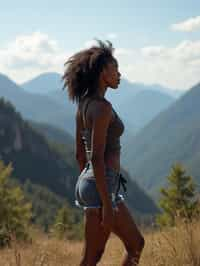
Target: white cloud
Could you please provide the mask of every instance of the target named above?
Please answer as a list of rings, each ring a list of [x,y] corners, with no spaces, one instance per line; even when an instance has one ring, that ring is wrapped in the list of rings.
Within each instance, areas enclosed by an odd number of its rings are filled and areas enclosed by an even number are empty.
[[[185,40],[178,44],[177,46],[170,48],[162,46],[155,46],[145,47],[141,49],[142,55],[146,57],[150,57],[160,59],[173,60],[182,61],[187,62],[185,61],[190,61],[195,58],[199,57],[200,59],[200,41],[193,41]]]
[[[116,56],[129,56],[134,54],[136,52],[132,49],[122,48],[116,48],[114,53],[115,53]]]
[[[52,57],[57,55],[59,51],[56,41],[49,39],[48,35],[36,32],[30,35],[26,35],[18,36],[14,42],[8,45],[6,49],[1,49],[0,54],[4,64],[10,68],[24,68],[36,66],[41,67],[46,67],[55,64],[55,62]]]
[[[30,78],[34,75],[47,71],[55,71],[59,72],[63,71],[63,67],[64,63],[70,54],[60,50],[57,41],[52,39],[46,34],[38,32],[35,32],[29,35],[22,35],[18,36],[13,42],[8,44],[7,47],[0,48],[0,56],[1,60],[0,65],[0,71],[5,73],[9,75],[15,79],[20,82]]]
[[[118,35],[115,33],[108,33],[106,36],[106,38],[110,39],[108,40],[112,39],[113,40],[118,38]]]
[[[84,48],[89,48],[93,46],[97,45],[97,41],[93,39],[93,40],[86,41],[84,44]]]
[[[190,32],[198,30],[200,30],[200,16],[196,16],[198,17],[193,17],[186,20],[172,25],[171,28],[172,30],[177,31]]]
[[[168,47],[163,45],[147,46],[140,49],[131,49],[120,47],[116,47],[114,54],[119,62],[119,69],[122,75],[131,81],[146,83],[147,84],[158,83],[165,86],[178,89],[185,89],[189,88],[200,80],[200,40],[196,41],[185,40],[172,47]],[[28,35],[18,36],[12,43],[8,43],[6,47],[0,47],[0,72],[4,73],[11,77],[14,80],[20,83],[25,81],[43,72],[54,71],[63,73],[64,67],[64,63],[75,51],[64,51],[59,48],[58,42],[47,35],[39,32]],[[82,45],[85,47],[91,47],[91,45],[96,44],[95,39]]]
[[[181,89],[185,89],[189,88],[200,80],[200,41],[191,41],[187,40],[178,44],[174,47],[156,46],[143,47],[134,54],[134,56],[127,56],[126,60],[121,58],[121,67],[126,76],[130,80],[139,82],[150,83],[158,83],[172,88]]]

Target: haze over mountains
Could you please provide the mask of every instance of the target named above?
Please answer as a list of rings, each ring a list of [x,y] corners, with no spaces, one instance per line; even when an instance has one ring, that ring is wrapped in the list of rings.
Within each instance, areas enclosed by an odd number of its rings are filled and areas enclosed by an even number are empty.
[[[125,79],[121,79],[120,87],[116,90],[108,89],[106,94],[106,98],[111,101],[114,107],[118,112],[121,117],[127,126],[126,136],[130,136],[134,134],[147,123],[157,114],[168,106],[177,97],[178,93],[177,91],[166,88],[159,85],[152,85],[148,86],[143,84],[137,83],[132,83]],[[54,73],[45,73],[21,85],[27,92],[44,94],[50,97],[58,103],[65,107],[68,106],[68,114],[73,115],[76,110],[76,106],[70,102],[67,96],[67,92],[62,90],[63,84],[61,80],[61,75]],[[121,140],[124,142],[124,139]]]
[[[135,96],[131,97],[123,103],[120,109],[121,115],[124,121],[126,119],[132,127],[133,128],[135,133],[139,131],[143,126],[147,124],[159,113],[163,110],[167,108],[175,99],[167,94],[162,92],[150,90],[147,90],[147,89],[137,93]],[[132,108],[124,108],[128,106]]]
[[[49,73],[41,74],[30,80],[29,80],[22,84],[21,85],[26,91],[32,93],[45,94],[50,92],[57,91],[61,88],[63,84],[62,85],[61,75],[57,73],[53,72],[51,73]],[[48,83],[48,87],[47,85]]]
[[[74,115],[70,112],[66,101],[66,106],[62,106],[53,99],[47,95],[26,92],[23,88],[19,86],[14,82],[4,75],[0,74],[0,97],[3,97],[11,102],[16,108],[23,116],[23,117],[34,121],[41,122],[45,122],[66,130],[69,134],[73,135],[75,130],[74,119]]]
[[[120,89],[114,92],[113,94],[111,90],[108,90],[107,94],[108,98],[112,97],[112,100],[117,101],[118,104],[131,96],[135,95],[137,92],[145,90],[150,90],[159,91],[170,95],[176,98],[177,98],[185,91],[176,90],[164,87],[158,84],[148,85],[147,85],[140,83],[134,83],[122,78],[120,85]],[[36,93],[47,94],[54,91],[55,92],[61,89],[63,85],[62,78],[61,74],[59,74],[55,72],[47,72],[39,75],[19,85],[24,88],[27,92]],[[118,91],[122,90],[126,92],[127,93],[122,93]],[[119,95],[121,96],[119,100]]]
[[[76,104],[72,103],[68,98],[67,91],[62,89],[61,75],[54,73],[45,73],[19,86],[14,82],[4,75],[0,75],[0,95],[11,101],[19,112],[23,115],[23,117],[34,121],[47,123],[62,129],[64,130],[73,136],[75,135],[75,120]],[[155,90],[151,90],[152,97],[147,99],[145,95],[150,92],[146,85],[132,83],[122,78],[119,88],[116,90],[108,90],[106,97],[110,100],[124,122],[126,130],[121,140],[123,146],[127,141],[128,139],[133,137],[135,133],[153,118],[157,114],[168,106],[173,100],[175,99],[165,93],[159,92],[162,88],[161,86],[156,86]],[[137,97],[136,104],[133,105],[134,97]],[[163,87],[163,91],[170,90]]]
[[[122,159],[122,164],[126,165],[131,174],[145,190],[148,190],[153,195],[157,195],[159,187],[165,184],[165,176],[168,175],[171,167],[176,162],[180,162],[184,164],[188,173],[194,176],[199,183],[200,179],[200,170],[199,166],[200,162],[200,125],[199,121],[200,113],[200,84],[197,84],[180,98],[167,108],[169,109],[162,112],[147,125],[134,137],[128,142],[125,156]]]
[[[174,96],[171,90],[158,85],[154,87],[141,84],[132,83],[122,78],[119,88],[116,90],[108,90],[106,96],[112,103],[114,107],[125,124],[125,132],[121,139],[122,145],[122,164],[141,185],[153,195],[164,181],[163,176],[167,174],[172,162],[181,158],[180,154],[181,149],[186,146],[185,133],[190,140],[190,134],[194,134],[194,123],[190,128],[188,124],[181,124],[184,120],[186,106],[179,104],[185,99],[187,99],[194,89],[186,93],[182,92],[183,97],[177,97],[177,92],[175,92],[176,96]],[[38,122],[46,123],[54,127],[64,131],[74,137],[75,133],[75,118],[76,105],[69,101],[66,90],[62,90],[61,76],[56,73],[45,73],[20,86],[15,83],[4,75],[0,75],[0,95],[11,101],[15,105],[16,109],[22,113],[23,117]],[[194,146],[185,148],[185,156],[189,156],[187,152],[193,153]],[[190,164],[188,160],[188,167],[193,168],[195,157]],[[181,109],[182,116],[176,118],[179,109]],[[52,129],[49,137],[55,136]],[[44,133],[50,130],[43,127]],[[169,118],[166,118],[167,114],[170,113]],[[191,108],[196,108],[192,103]],[[197,107],[195,112],[199,113]],[[56,86],[60,83],[60,87]],[[196,131],[198,123],[196,123]],[[184,130],[180,130],[183,126]],[[191,131],[189,135],[189,127]]]

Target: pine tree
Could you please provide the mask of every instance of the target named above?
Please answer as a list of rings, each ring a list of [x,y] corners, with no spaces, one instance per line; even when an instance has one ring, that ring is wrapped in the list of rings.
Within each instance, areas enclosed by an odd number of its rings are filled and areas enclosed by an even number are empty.
[[[198,206],[198,202],[196,198],[196,186],[191,176],[187,176],[184,168],[179,164],[175,164],[172,168],[170,175],[167,178],[169,183],[167,188],[161,188],[160,193],[161,191],[162,197],[160,201],[160,206],[163,210],[163,213],[157,216],[157,222],[160,226],[164,226],[169,225],[171,226],[175,224],[175,220],[177,217],[182,218],[186,220],[190,220],[193,216],[196,211]]]
[[[79,214],[74,211],[66,202],[63,207],[59,209],[55,218],[55,221],[51,231],[52,231],[53,235],[59,238],[59,239],[78,240],[82,240],[84,235],[84,225],[83,220],[80,220]]]
[[[68,205],[64,205],[63,207],[58,210],[55,220],[54,227],[54,232],[57,237],[61,239],[66,238],[72,229],[74,221],[72,214]]]
[[[0,247],[10,243],[11,239],[11,236],[13,236],[17,239],[22,239],[24,240],[28,238],[28,227],[31,216],[31,204],[25,202],[24,196],[22,190],[18,187],[13,187],[9,181],[9,177],[10,177],[13,169],[11,164],[5,167],[4,162],[0,161]]]

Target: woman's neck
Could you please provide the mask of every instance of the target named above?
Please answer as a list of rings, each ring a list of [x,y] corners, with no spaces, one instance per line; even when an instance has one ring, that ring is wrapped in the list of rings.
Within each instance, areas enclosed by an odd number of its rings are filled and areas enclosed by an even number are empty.
[[[107,87],[104,80],[100,79],[99,78],[98,88],[96,93],[97,93],[100,98],[104,98],[105,94],[107,90]]]

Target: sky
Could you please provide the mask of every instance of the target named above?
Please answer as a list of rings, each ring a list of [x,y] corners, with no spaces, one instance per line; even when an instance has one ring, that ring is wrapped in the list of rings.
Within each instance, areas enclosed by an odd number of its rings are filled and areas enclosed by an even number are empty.
[[[95,43],[94,39],[109,40],[113,43],[115,50],[114,54],[119,63],[119,69],[123,77],[133,82],[138,82],[146,84],[159,84],[172,89],[188,89],[200,81],[200,1],[194,0],[187,1],[173,0],[164,1],[132,0],[116,1],[118,0],[100,1],[91,0],[77,1],[60,0],[54,1],[39,0],[29,1],[1,1],[0,17],[0,72],[7,75],[16,82],[20,84],[44,72],[57,72],[62,74],[64,70],[64,62],[72,55],[80,50],[88,48]]]

